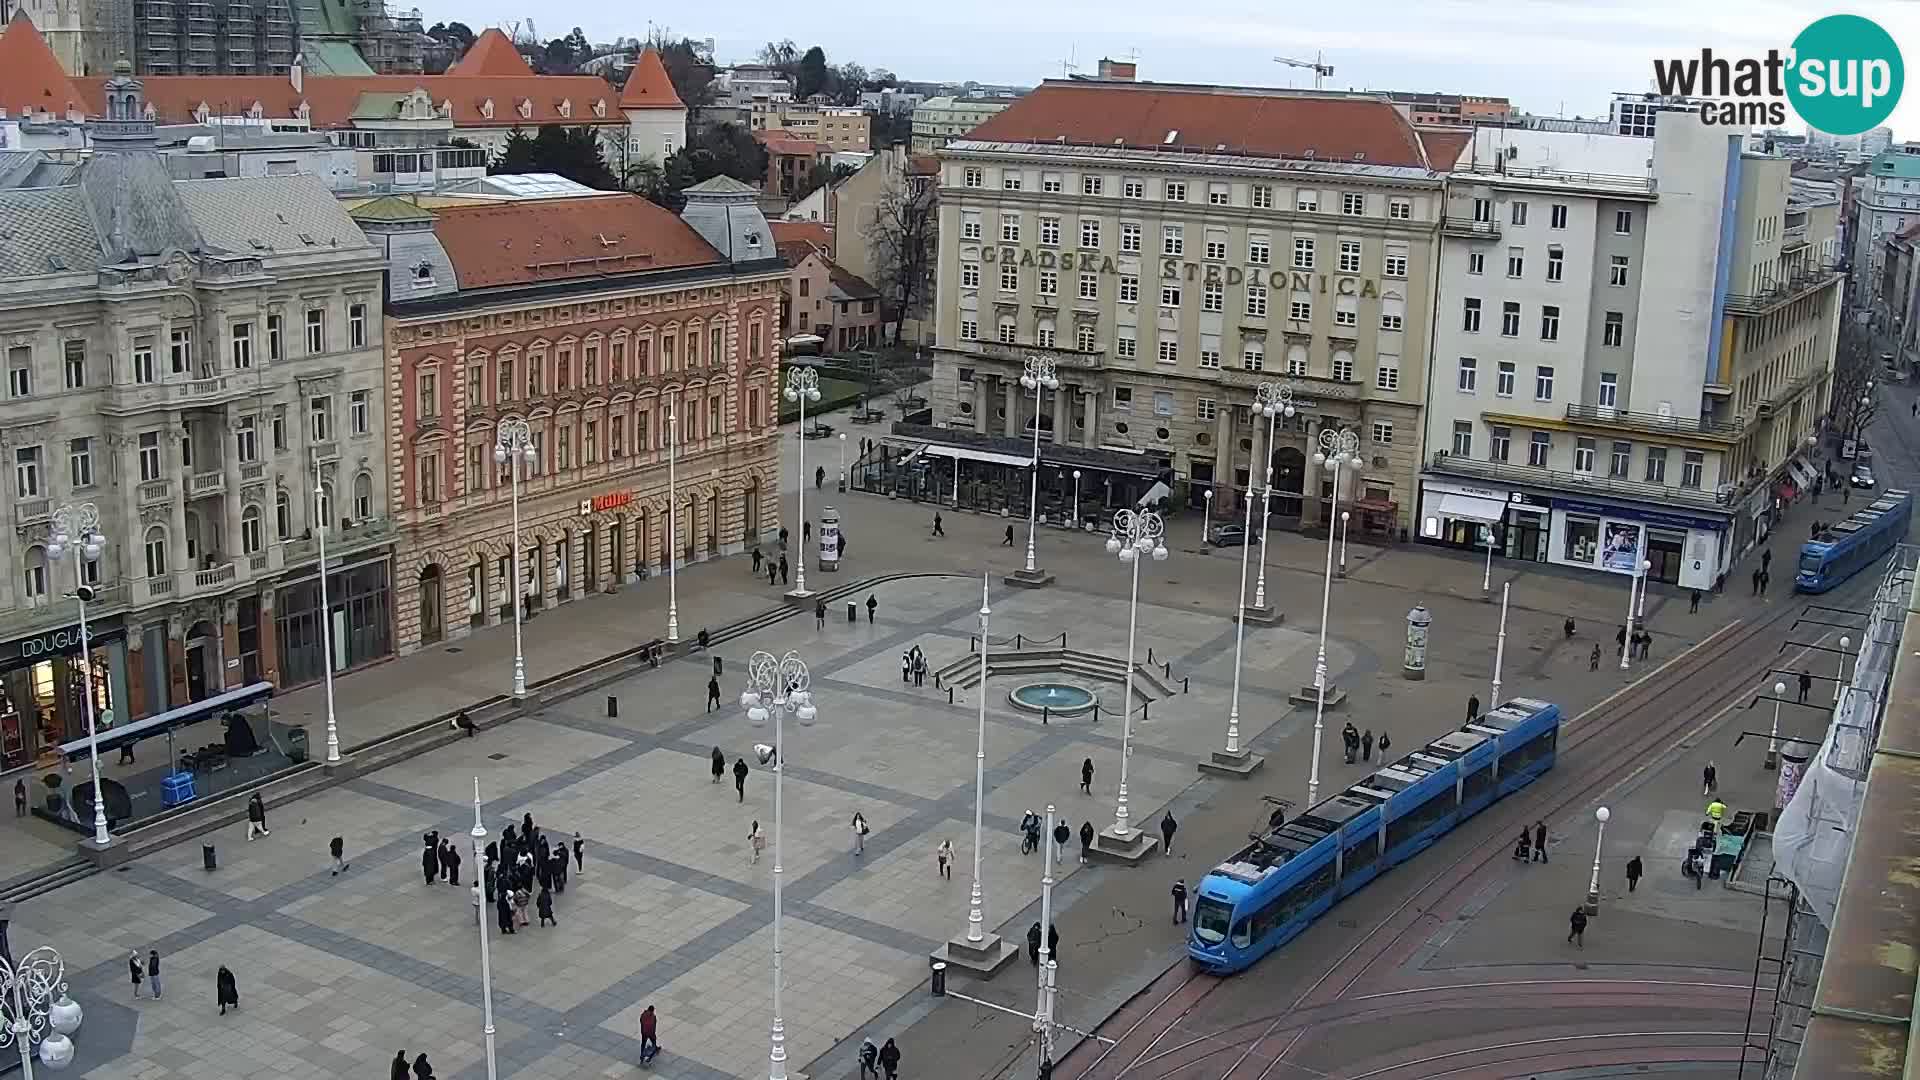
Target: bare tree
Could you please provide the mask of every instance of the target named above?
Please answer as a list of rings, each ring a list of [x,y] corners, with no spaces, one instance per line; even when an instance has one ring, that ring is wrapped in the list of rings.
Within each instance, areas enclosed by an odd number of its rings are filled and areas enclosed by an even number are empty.
[[[1843,438],[1860,438],[1877,414],[1878,396],[1873,392],[1877,369],[1871,352],[1871,343],[1862,335],[1848,335],[1843,339],[1832,377],[1832,394],[1829,414],[1833,429]]]
[[[880,290],[888,322],[897,323],[923,316],[932,298],[937,236],[937,209],[932,185],[915,185],[903,167],[891,173],[874,210],[874,217],[863,226],[863,234],[872,256],[876,289]]]

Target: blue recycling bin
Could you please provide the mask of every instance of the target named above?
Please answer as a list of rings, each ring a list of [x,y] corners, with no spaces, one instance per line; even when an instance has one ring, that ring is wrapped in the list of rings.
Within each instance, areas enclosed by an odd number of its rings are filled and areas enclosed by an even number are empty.
[[[162,781],[162,807],[171,808],[188,802],[196,798],[195,776],[190,772],[177,771],[167,774]]]

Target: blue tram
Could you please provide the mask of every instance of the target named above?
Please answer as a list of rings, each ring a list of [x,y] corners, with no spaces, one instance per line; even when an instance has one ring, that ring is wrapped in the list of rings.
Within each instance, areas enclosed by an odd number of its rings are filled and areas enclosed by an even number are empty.
[[[1887,490],[1845,520],[1827,527],[1820,537],[1803,544],[1795,580],[1795,591],[1807,593],[1823,593],[1839,585],[1864,567],[1874,564],[1908,536],[1912,507],[1912,495],[1906,490]]]
[[[1205,969],[1222,975],[1242,970],[1302,931],[1338,900],[1360,889],[1376,876],[1425,849],[1460,822],[1554,766],[1561,715],[1557,705],[1517,697],[1378,770],[1278,828],[1268,830],[1207,874],[1198,885],[1188,950],[1190,957]]]

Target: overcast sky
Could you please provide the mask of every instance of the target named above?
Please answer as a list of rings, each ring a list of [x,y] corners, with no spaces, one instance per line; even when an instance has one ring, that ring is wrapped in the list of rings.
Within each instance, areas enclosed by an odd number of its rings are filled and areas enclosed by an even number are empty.
[[[1920,1],[1853,0],[1845,6],[1761,0],[1373,0],[1311,6],[1262,0],[1215,0],[1198,8],[1156,0],[973,0],[963,3],[901,3],[876,0],[820,0],[798,5],[778,0],[733,0],[652,14],[677,36],[715,39],[720,62],[749,60],[767,39],[822,45],[831,60],[888,68],[904,79],[1028,83],[1060,75],[1068,58],[1089,74],[1101,56],[1124,58],[1136,52],[1142,80],[1311,87],[1313,75],[1271,62],[1275,55],[1311,60],[1318,51],[1337,69],[1328,87],[1429,90],[1508,96],[1528,112],[1600,116],[1610,91],[1649,89],[1653,57],[1696,55],[1704,45],[1737,57],[1786,47],[1805,24],[1825,14],[1854,13],[1877,20],[1902,44],[1909,64],[1920,63]],[[535,6],[519,0],[464,0],[458,5],[437,2],[424,10],[427,21],[458,18],[478,29],[533,17],[543,38],[560,37],[576,24],[594,41],[647,33],[647,9],[607,0],[569,0]],[[1910,87],[1891,121],[1897,137],[1920,138],[1920,88]]]

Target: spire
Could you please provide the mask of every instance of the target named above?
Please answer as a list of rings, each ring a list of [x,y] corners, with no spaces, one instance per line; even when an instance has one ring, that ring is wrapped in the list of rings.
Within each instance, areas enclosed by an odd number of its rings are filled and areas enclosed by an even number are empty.
[[[671,109],[684,110],[685,106],[675,90],[662,58],[656,49],[650,46],[641,52],[622,90],[619,105],[623,109]]]
[[[29,107],[65,119],[70,109],[85,109],[85,101],[24,9],[19,9],[0,34],[0,103],[9,108]]]

